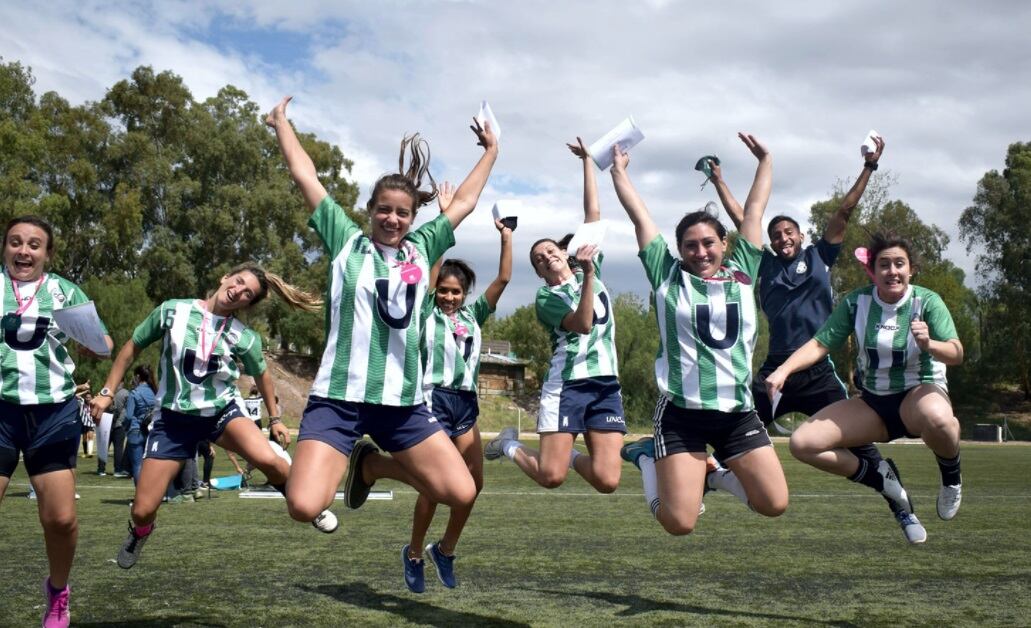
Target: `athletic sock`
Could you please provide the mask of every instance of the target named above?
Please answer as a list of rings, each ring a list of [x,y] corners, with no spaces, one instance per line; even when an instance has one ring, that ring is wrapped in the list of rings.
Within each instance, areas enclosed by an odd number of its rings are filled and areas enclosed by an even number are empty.
[[[848,477],[849,480],[869,487],[878,492],[884,491],[884,477],[879,473],[878,468],[879,464],[865,457],[858,457],[859,466],[856,472],[852,475]]]
[[[55,595],[59,594],[67,589],[68,589],[68,584],[61,588],[57,588],[53,586],[49,578],[48,577],[46,582],[49,589],[51,595]]]
[[[955,457],[951,459],[942,458],[936,455],[937,461],[941,475],[943,485],[950,486],[954,486],[961,485],[960,456],[958,452]]]
[[[575,470],[575,462],[578,457],[582,454],[575,447],[571,450],[569,464],[569,469],[576,471]]]
[[[657,485],[657,475],[655,469],[655,460],[649,456],[645,455],[638,456],[638,464],[641,471],[644,491],[646,501],[653,515],[656,515],[660,504]]]
[[[735,496],[746,505],[750,506],[747,495],[740,481],[733,472],[728,469],[721,469],[706,475],[706,481],[710,488],[729,492]]]
[[[513,460],[517,450],[521,448],[522,444],[518,440],[512,439],[507,439],[502,442],[502,450],[505,456],[511,460]]]
[[[134,525],[134,532],[137,538],[141,538],[149,535],[152,531],[154,527],[153,523],[144,526]]]

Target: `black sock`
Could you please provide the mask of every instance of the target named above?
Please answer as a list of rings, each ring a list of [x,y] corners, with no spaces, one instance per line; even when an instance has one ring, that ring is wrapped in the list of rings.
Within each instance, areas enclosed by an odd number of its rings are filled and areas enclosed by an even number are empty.
[[[953,486],[961,484],[960,459],[959,452],[953,459],[946,459],[936,455],[937,461],[941,475],[943,485]]]
[[[286,492],[286,487],[285,483],[283,484],[272,484],[271,486],[276,490],[285,496]]]
[[[879,463],[883,458],[878,448],[872,443],[860,446],[849,448],[850,453],[851,452],[859,458],[865,458],[876,468]]]
[[[867,486],[878,492],[884,491],[884,477],[877,471],[878,463],[864,457],[858,457],[859,462],[859,466],[856,472],[847,479]]]

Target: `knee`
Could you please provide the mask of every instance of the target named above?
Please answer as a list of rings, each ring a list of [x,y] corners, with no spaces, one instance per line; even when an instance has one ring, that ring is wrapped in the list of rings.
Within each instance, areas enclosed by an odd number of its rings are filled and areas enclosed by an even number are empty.
[[[480,489],[483,486],[477,486],[475,482],[463,482],[460,486],[452,487],[447,495],[441,495],[431,498],[434,502],[444,503],[450,507],[457,508],[471,507],[475,501]]]
[[[751,506],[754,511],[762,516],[771,517],[778,517],[784,514],[787,510],[789,501],[786,495],[782,498],[775,498],[759,503],[752,503]]]
[[[549,489],[557,488],[563,484],[566,477],[566,473],[562,471],[552,470],[542,470],[537,479],[538,484],[543,487]]]
[[[661,523],[666,532],[674,536],[685,536],[691,534],[693,531],[695,526],[696,520],[686,520],[677,518],[666,520],[662,520]]]
[[[953,416],[951,412],[942,412],[932,414],[926,418],[926,429],[936,433],[947,434],[949,435],[958,434],[959,430],[959,424],[957,419]]]
[[[815,442],[811,439],[803,432],[796,432],[790,437],[789,444],[789,449],[792,456],[801,461],[806,461],[819,451]]]
[[[321,506],[310,499],[292,498],[288,493],[287,498],[287,507],[290,517],[296,521],[303,522],[309,522],[315,519],[325,508]]]
[[[41,516],[41,524],[47,533],[64,536],[68,536],[76,534],[78,529],[77,518],[75,511],[68,511],[70,512],[48,513]]]
[[[596,475],[596,480],[594,484],[594,487],[599,493],[608,494],[615,492],[619,486],[620,476],[619,470],[615,473],[601,473]]]
[[[253,465],[267,475],[270,473],[277,473],[277,463],[281,460],[270,448],[252,457],[250,461]]]

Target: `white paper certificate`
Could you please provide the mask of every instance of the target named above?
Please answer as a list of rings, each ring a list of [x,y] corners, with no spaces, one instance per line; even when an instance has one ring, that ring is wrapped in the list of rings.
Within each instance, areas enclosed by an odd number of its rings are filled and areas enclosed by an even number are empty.
[[[605,170],[611,166],[613,162],[612,151],[613,147],[618,144],[623,152],[627,152],[631,148],[641,142],[644,138],[643,133],[637,125],[633,116],[629,116],[613,129],[607,133],[589,147],[588,151],[599,169]]]
[[[62,332],[97,355],[104,356],[110,355],[110,350],[106,344],[105,333],[93,301],[89,301],[85,303],[58,309],[54,309],[52,315],[55,322]]]
[[[566,250],[568,255],[574,256],[579,248],[585,245],[593,245],[598,246],[599,253],[608,227],[608,222],[605,218],[597,221],[588,223],[584,223],[579,227],[570,241]]]
[[[97,457],[106,464],[108,457],[108,451],[110,443],[110,436],[112,427],[113,417],[113,413],[102,413],[101,419],[96,426],[96,449]]]
[[[477,122],[483,127],[485,122],[489,122],[492,131],[496,139],[500,142],[501,131],[500,127],[487,100],[482,100],[479,112],[476,117]]]

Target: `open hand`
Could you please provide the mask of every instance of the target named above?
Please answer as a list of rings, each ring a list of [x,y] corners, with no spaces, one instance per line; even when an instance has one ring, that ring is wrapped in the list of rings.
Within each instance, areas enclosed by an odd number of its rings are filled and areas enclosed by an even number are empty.
[[[445,212],[452,202],[456,189],[450,182],[444,181],[438,188],[437,200],[439,208],[442,213]]]
[[[739,132],[738,136],[755,157],[761,161],[769,156],[769,151],[754,135],[741,132]]]
[[[286,121],[286,108],[288,103],[292,100],[292,96],[286,96],[266,115],[265,122],[268,126],[275,128],[278,121]]]
[[[566,145],[574,155],[582,160],[586,160],[590,155],[581,137],[577,136],[576,140],[577,144],[566,143]]]
[[[497,150],[498,146],[498,140],[490,126],[490,122],[485,120],[482,126],[474,116],[473,123],[470,127],[477,136],[478,140],[477,144],[483,147],[485,151]]]

